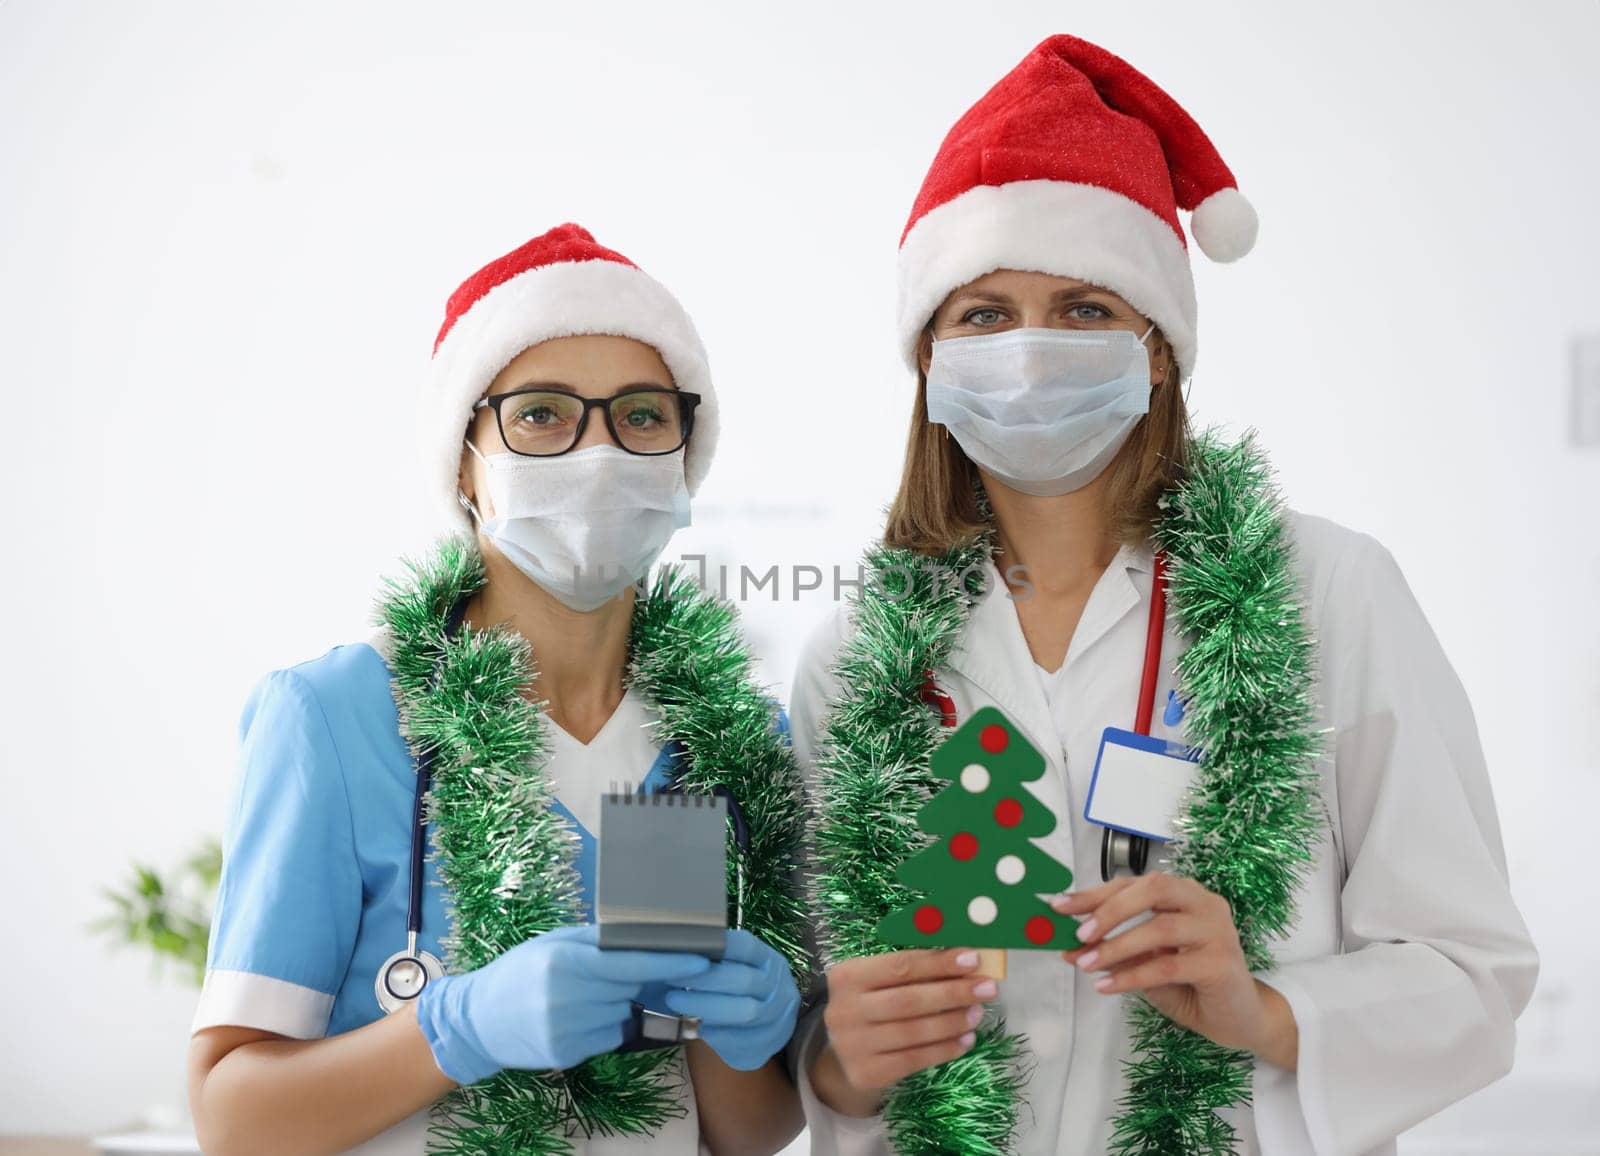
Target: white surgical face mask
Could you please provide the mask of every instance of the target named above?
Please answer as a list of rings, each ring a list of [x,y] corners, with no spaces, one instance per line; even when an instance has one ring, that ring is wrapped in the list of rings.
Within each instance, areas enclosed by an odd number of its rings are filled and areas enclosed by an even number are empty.
[[[934,341],[926,379],[928,420],[945,426],[971,460],[1011,488],[1035,495],[1058,495],[1086,486],[1108,465],[1149,406],[1151,387],[1149,355],[1144,343],[1154,324],[1140,337],[1127,330],[1065,330],[1026,328]]]
[[[610,445],[598,445],[550,457],[530,457],[503,451],[484,457],[469,440],[466,444],[485,464],[494,515],[485,521],[463,496],[462,503],[479,523],[480,529],[517,568],[570,609],[593,611],[645,575],[675,531],[691,522],[682,451],[656,456],[634,455]]]

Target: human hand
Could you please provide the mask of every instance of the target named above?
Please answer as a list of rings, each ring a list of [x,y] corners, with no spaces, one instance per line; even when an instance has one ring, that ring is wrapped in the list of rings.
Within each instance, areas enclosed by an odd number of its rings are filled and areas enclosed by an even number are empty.
[[[953,1059],[968,1051],[976,1040],[975,1029],[984,1014],[983,1002],[999,994],[995,980],[971,975],[979,962],[976,950],[956,949],[897,951],[840,962],[827,973],[829,994],[824,1016],[830,1041],[813,1069],[814,1085],[826,1104],[852,1115],[870,1115],[886,1089],[912,1073]],[[835,1067],[845,1086],[835,1086],[824,1073]]]
[[[1276,1023],[1260,985],[1248,970],[1228,900],[1192,879],[1158,871],[1069,892],[1052,900],[1054,910],[1080,919],[1076,934],[1083,947],[1061,953],[1064,959],[1086,971],[1108,973],[1094,985],[1105,994],[1137,991],[1168,1018],[1224,1046],[1260,1052],[1268,1048]],[[1107,939],[1104,933],[1147,912],[1155,913],[1146,922]]]
[[[755,1070],[784,1048],[793,1033],[801,997],[784,957],[750,932],[736,928],[728,932],[723,959],[668,991],[663,998],[671,1011],[700,1018],[699,1035],[728,1066],[741,1070]]]
[[[711,963],[704,957],[690,954],[642,951],[603,951],[597,947],[595,925],[557,928],[516,945],[488,964],[472,972],[440,977],[427,984],[418,998],[417,1019],[440,1070],[461,1085],[477,1082],[504,1068],[529,1069],[565,1068],[620,1046],[633,999],[646,982],[682,982],[706,971]]]

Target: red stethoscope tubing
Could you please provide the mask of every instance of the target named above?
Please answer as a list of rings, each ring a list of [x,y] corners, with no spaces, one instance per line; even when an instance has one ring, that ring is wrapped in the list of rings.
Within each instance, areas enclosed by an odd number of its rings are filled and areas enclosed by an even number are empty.
[[[1153,715],[1155,689],[1159,674],[1165,619],[1166,591],[1166,559],[1164,553],[1156,552],[1154,558],[1152,589],[1139,701],[1136,710],[1135,732],[1148,736]],[[1149,837],[1125,832],[1119,834],[1118,829],[1105,825],[1102,836],[1101,859],[1101,881],[1109,882],[1121,866],[1126,866],[1137,875],[1144,874],[1149,858]]]
[[[1159,674],[1165,620],[1166,586],[1165,578],[1166,566],[1165,553],[1157,551],[1154,556],[1154,568],[1152,584],[1152,597],[1148,622],[1144,664],[1134,730],[1139,734],[1148,736],[1152,719],[1156,684]]]

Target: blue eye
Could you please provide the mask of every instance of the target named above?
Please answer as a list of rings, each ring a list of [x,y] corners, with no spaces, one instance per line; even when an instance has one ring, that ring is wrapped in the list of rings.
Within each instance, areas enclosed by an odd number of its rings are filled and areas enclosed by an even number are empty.
[[[996,324],[1004,317],[999,309],[992,307],[980,307],[967,312],[962,318],[962,323],[982,326]]]
[[[1090,302],[1079,302],[1069,307],[1068,311],[1069,315],[1073,315],[1076,320],[1087,321],[1108,318],[1112,316],[1111,312],[1103,306]],[[1090,311],[1085,314],[1078,313],[1079,309]]]

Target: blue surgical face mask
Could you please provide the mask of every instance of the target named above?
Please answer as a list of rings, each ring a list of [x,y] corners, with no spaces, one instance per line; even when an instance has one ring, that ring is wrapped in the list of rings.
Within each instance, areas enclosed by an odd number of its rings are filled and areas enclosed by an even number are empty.
[[[928,420],[944,425],[973,462],[1011,488],[1035,495],[1059,495],[1083,487],[1103,471],[1148,409],[1151,391],[1150,362],[1145,342],[1154,324],[1141,336],[1126,330],[1066,330],[1026,328],[934,341],[926,379]]]

